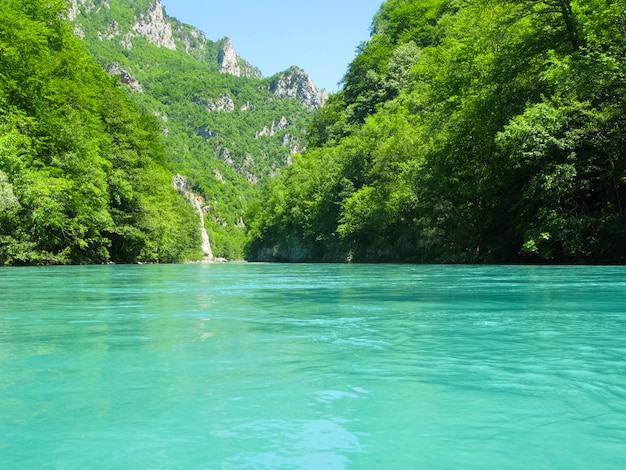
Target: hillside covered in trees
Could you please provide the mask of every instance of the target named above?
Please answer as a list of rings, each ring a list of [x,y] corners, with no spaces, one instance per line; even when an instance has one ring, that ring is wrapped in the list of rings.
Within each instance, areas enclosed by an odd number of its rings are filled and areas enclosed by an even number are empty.
[[[248,204],[258,198],[262,184],[290,162],[292,154],[304,150],[304,132],[314,112],[325,99],[325,92],[319,90],[304,71],[294,67],[270,77],[262,77],[260,71],[238,56],[229,38],[209,40],[202,31],[168,16],[160,0],[68,0],[70,17],[76,35],[80,37],[90,53],[111,75],[119,77],[131,99],[144,111],[155,116],[164,134],[168,165],[172,173],[179,173],[187,178],[191,190],[202,199],[205,223],[215,256],[231,259],[242,259],[246,224],[245,215]]]
[[[319,90],[304,71],[294,67],[268,78],[236,54],[228,37],[212,42],[196,29],[166,15],[160,0],[0,0],[0,264],[176,262],[201,259],[208,248],[201,248],[198,213],[202,214],[214,257],[242,260],[246,226],[245,215],[248,204],[258,199],[263,181],[270,179],[305,146],[304,132],[314,112],[326,98],[326,92]],[[175,178],[182,196],[172,188],[173,175],[183,175]]]
[[[387,0],[374,19],[371,39],[363,44],[345,76],[343,89],[332,97],[317,114],[309,128],[308,150],[267,187],[263,202],[252,209],[247,258],[254,260],[306,261],[491,262],[626,263],[626,8],[623,2],[603,0]]]
[[[114,80],[88,54],[66,20],[68,3],[63,0],[0,0],[0,264],[93,263],[116,262],[173,262],[201,257],[198,219],[192,208],[173,190],[167,165],[163,134],[156,118],[140,112]]]

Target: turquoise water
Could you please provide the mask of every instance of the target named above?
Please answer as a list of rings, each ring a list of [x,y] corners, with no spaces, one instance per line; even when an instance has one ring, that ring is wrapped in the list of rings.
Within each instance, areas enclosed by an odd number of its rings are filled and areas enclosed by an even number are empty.
[[[229,264],[223,265],[109,266],[0,269],[0,467],[10,469],[77,469],[94,468],[225,469],[292,468],[315,469],[372,468],[501,469],[505,468],[554,469],[626,468],[626,267],[521,267]]]

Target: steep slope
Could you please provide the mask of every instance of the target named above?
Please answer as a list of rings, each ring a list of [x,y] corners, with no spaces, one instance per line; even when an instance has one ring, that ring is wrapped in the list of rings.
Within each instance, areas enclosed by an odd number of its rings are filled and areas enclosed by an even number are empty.
[[[90,56],[63,17],[67,4],[62,0],[0,0],[0,156],[0,264],[17,264],[173,262],[201,258],[200,241],[195,214],[170,185],[171,177],[165,165],[163,138],[155,118],[140,112],[137,107]]]
[[[89,50],[110,74],[119,76],[133,100],[160,120],[168,152],[170,169],[187,177],[191,190],[201,195],[205,202],[206,224],[215,256],[233,259],[242,258],[246,207],[258,197],[260,185],[291,161],[292,155],[304,149],[304,132],[314,112],[326,99],[326,93],[317,89],[304,72],[295,67],[273,77],[263,78],[258,70],[238,56],[229,38],[216,41],[207,40],[202,32],[167,15],[160,0],[71,0],[70,16],[77,36],[81,37]]]
[[[372,36],[349,67],[342,90],[331,98],[312,121],[308,150],[272,183],[250,226],[249,258],[292,261],[344,261],[626,263],[626,74],[626,9],[623,2],[504,0],[477,1],[435,0],[387,0],[374,19]]]

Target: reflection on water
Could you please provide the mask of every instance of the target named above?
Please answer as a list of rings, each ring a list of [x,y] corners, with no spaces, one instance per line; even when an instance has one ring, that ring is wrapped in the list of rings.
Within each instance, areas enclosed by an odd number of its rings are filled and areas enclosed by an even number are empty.
[[[107,468],[596,468],[624,468],[626,462],[626,343],[624,339],[626,267],[397,266],[232,264],[228,265],[120,266],[0,269],[0,463],[7,468],[76,468],[95,465]]]

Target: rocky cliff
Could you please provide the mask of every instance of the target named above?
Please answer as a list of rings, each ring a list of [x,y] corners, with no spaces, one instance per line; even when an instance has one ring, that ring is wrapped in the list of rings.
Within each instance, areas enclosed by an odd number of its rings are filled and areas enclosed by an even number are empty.
[[[260,71],[239,57],[234,48],[230,38],[225,38],[220,43],[220,48],[218,54],[218,62],[220,66],[220,73],[230,74],[239,77],[258,78],[262,78],[262,75]]]
[[[316,109],[322,106],[329,96],[327,91],[318,89],[308,74],[298,67],[294,66],[286,71],[277,75],[270,84],[270,91],[276,96],[280,98],[294,98],[298,100],[305,106],[310,109]]]
[[[153,4],[149,3],[147,9],[143,12],[135,15],[131,24],[127,25],[120,24],[119,20],[112,19],[104,30],[98,32],[99,40],[112,40],[117,39],[121,45],[127,49],[133,49],[133,38],[142,37],[155,46],[173,50],[177,49],[170,20],[165,14],[161,0],[154,0]],[[69,0],[69,20],[76,21],[81,15],[85,16],[110,10],[110,0]],[[84,28],[78,23],[75,30],[80,37],[84,37]]]
[[[241,70],[239,64],[239,58],[232,45],[230,38],[226,38],[223,42],[222,46],[218,54],[218,60],[220,67],[220,73],[225,73],[239,77],[241,76]]]
[[[143,37],[156,46],[176,50],[176,45],[174,41],[171,24],[166,20],[161,0],[156,0],[154,4],[150,5],[145,13],[141,14],[131,28],[137,35]]]
[[[110,19],[104,28],[97,32],[99,41],[116,41],[127,50],[132,50],[135,38],[143,38],[155,46],[172,50],[183,50],[188,54],[201,61],[207,60],[206,47],[207,40],[203,33],[196,28],[186,25],[167,15],[163,7],[162,0],[152,0],[144,11],[135,13],[131,22],[126,24],[118,19]],[[217,63],[220,72],[240,77],[257,78],[262,78],[261,72],[249,63],[238,56],[229,37],[218,42],[218,52]],[[85,29],[81,23],[80,18],[100,14],[110,16],[110,0],[70,0],[68,18],[75,23],[75,32],[80,38],[85,38]]]

